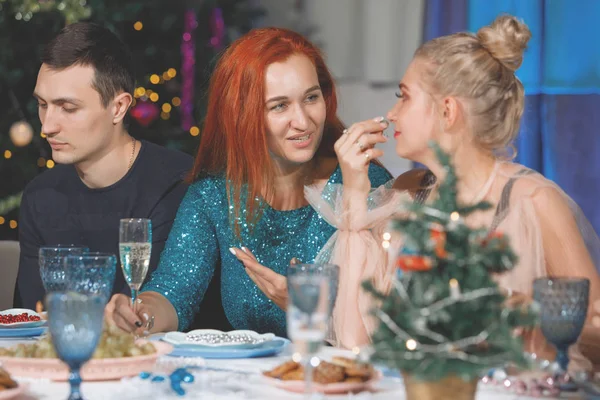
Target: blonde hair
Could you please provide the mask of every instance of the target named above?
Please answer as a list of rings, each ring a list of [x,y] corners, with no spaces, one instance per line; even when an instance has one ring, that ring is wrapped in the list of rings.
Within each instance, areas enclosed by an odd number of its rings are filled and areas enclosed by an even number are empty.
[[[427,42],[416,51],[415,57],[427,61],[423,73],[425,83],[434,95],[453,96],[464,99],[467,119],[474,133],[474,139],[478,145],[487,150],[497,152],[511,146],[518,133],[520,120],[524,109],[524,87],[514,73],[522,63],[524,51],[531,36],[531,32],[525,24],[513,16],[503,15],[496,18],[491,25],[483,27],[476,34],[461,33],[440,37]]]

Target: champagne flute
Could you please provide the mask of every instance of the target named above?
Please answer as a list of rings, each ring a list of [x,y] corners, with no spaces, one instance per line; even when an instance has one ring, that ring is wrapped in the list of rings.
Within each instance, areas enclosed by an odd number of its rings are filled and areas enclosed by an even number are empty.
[[[152,235],[151,219],[120,219],[119,246],[120,260],[124,276],[131,290],[132,303],[132,307],[135,313],[137,295],[147,274],[151,255]]]
[[[330,294],[332,287],[332,277],[329,270],[318,264],[298,264],[289,266],[287,278],[289,298],[288,302],[287,319],[288,334],[295,347],[304,360],[305,393],[308,399],[313,396],[313,367],[318,366],[319,360],[314,356],[320,349],[326,337],[329,327],[332,305]]]

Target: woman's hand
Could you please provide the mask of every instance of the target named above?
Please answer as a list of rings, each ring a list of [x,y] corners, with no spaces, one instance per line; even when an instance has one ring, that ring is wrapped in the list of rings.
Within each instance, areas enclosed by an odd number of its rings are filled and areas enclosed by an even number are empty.
[[[230,251],[237,257],[239,261],[243,263],[246,272],[262,292],[280,308],[285,311],[287,307],[288,298],[287,283],[286,277],[275,272],[269,268],[261,265],[249,249],[242,247],[242,249],[230,248]]]
[[[105,308],[105,320],[110,323],[114,324],[126,332],[134,333],[140,336],[146,336],[152,328],[154,318],[152,310],[138,297],[135,312],[133,310],[130,297],[123,294],[115,294],[111,299]]]
[[[356,123],[344,130],[344,134],[336,141],[334,148],[339,162],[343,177],[344,187],[347,189],[359,190],[361,192],[368,192],[370,189],[370,182],[368,176],[368,169],[371,159],[379,157],[383,155],[383,151],[373,147],[378,143],[385,143],[388,139],[383,135],[383,131],[388,127],[388,122],[382,117],[377,118]]]
[[[511,289],[500,287],[500,291],[506,298],[505,302],[505,306],[509,308],[521,308],[524,310],[530,306],[533,302],[533,299],[529,296],[517,291],[514,291]]]

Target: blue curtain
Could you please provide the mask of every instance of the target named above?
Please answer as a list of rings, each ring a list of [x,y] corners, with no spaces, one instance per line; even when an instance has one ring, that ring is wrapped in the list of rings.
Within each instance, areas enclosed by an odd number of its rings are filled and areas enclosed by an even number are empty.
[[[596,207],[596,200],[600,192],[600,42],[600,0],[427,0],[425,39],[465,30],[473,32],[493,21],[499,14],[508,13],[523,19],[533,33],[522,67],[517,71],[517,75],[524,85],[526,93],[526,105],[517,146],[518,152],[517,161],[542,173],[562,187],[582,208],[598,232],[600,228],[600,208]]]

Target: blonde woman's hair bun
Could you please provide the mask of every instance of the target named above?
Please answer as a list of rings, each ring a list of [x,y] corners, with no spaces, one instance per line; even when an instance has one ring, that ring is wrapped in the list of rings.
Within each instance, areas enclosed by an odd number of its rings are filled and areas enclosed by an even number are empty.
[[[508,69],[514,72],[521,66],[523,59],[524,52],[531,37],[531,32],[525,24],[514,16],[507,15],[503,15],[496,18],[490,25],[483,27],[477,32],[476,37],[484,48],[497,60]]]

